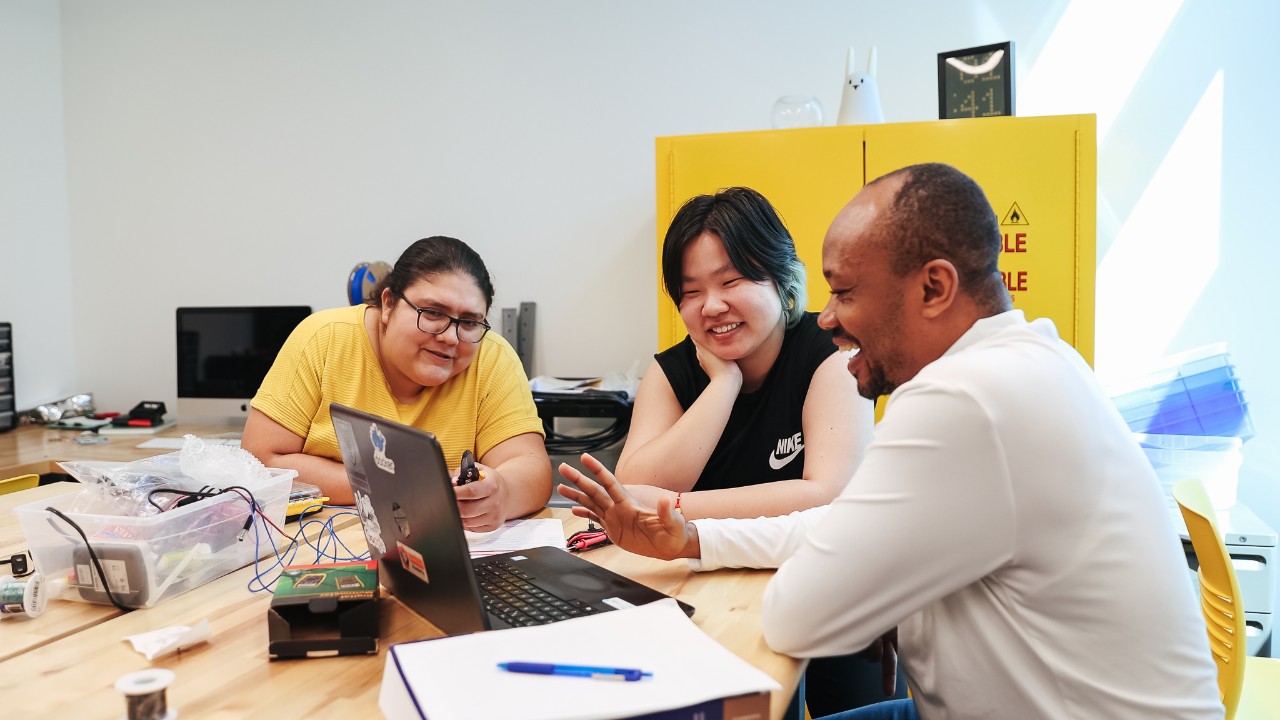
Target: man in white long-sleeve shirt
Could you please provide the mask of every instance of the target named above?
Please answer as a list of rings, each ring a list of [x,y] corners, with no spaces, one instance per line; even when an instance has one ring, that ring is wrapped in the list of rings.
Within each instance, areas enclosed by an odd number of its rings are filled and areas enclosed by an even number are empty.
[[[695,567],[780,567],[764,598],[764,630],[772,649],[803,658],[859,651],[896,627],[912,698],[850,711],[841,718],[1121,718],[1204,719],[1224,716],[1205,633],[1177,539],[1153,471],[1081,356],[1061,339],[1046,318],[1028,322],[1012,306],[997,266],[1001,243],[1000,228],[982,191],[968,176],[944,164],[906,167],[867,185],[836,217],[823,244],[823,271],[832,295],[819,320],[843,346],[859,348],[848,364],[864,397],[890,396],[864,460],[844,490],[830,505],[783,517],[685,522],[667,501],[652,509],[636,503],[596,461],[587,461],[600,486],[564,465],[560,471],[583,491],[563,491],[601,521],[620,546],[655,557],[690,557]]]

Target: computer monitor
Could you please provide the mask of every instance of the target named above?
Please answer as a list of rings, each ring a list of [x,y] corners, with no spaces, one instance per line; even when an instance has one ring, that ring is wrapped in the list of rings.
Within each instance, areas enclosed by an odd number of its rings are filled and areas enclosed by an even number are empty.
[[[227,421],[242,425],[249,412],[249,404],[286,339],[299,322],[312,313],[309,306],[257,306],[253,307],[180,307],[176,309],[177,385],[177,417],[185,421]]]

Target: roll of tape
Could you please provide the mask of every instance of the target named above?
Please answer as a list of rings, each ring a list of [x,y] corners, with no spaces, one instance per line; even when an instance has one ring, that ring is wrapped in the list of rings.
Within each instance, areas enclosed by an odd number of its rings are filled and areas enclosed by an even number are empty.
[[[152,668],[124,675],[116,681],[115,687],[126,696],[126,715],[120,720],[177,720],[177,711],[167,707],[166,690],[176,676],[172,671],[161,668]]]
[[[37,573],[28,581],[20,581],[10,576],[0,577],[0,614],[25,615],[32,618],[38,617],[43,613],[47,603],[47,597],[42,576]]]

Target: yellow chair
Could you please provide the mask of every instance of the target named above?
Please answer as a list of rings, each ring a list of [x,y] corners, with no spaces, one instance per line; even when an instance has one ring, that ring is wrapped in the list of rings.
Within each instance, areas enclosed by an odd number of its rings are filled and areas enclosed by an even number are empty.
[[[1238,581],[1229,555],[1217,526],[1213,506],[1200,482],[1194,478],[1176,482],[1172,491],[1188,527],[1189,535],[1199,563],[1201,605],[1208,631],[1211,651],[1218,668],[1218,682],[1227,720],[1265,718],[1272,720],[1280,717],[1280,659],[1247,656],[1246,647],[1246,621]]]
[[[39,477],[36,473],[35,474],[22,475],[7,479],[0,480],[0,495],[33,488],[37,486],[39,482]]]

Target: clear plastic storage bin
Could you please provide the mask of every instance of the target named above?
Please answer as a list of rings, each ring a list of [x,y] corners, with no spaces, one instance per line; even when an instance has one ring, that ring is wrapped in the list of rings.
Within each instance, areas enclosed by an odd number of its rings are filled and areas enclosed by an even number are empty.
[[[1220,437],[1149,434],[1135,434],[1148,459],[1151,463],[1166,495],[1171,498],[1171,485],[1184,478],[1195,478],[1201,481],[1216,509],[1227,509],[1236,503],[1239,470],[1242,464],[1241,439],[1237,437]]]
[[[97,556],[114,596],[123,604],[132,607],[148,607],[238,569],[272,553],[272,541],[279,547],[282,537],[258,516],[245,531],[250,509],[244,496],[231,491],[146,517],[83,513],[73,511],[78,492],[15,507],[32,557],[39,572],[47,578],[66,578],[68,587],[65,597],[92,602],[110,603],[99,574],[92,571],[92,560],[81,537],[70,525],[45,508],[52,507],[67,515],[83,530]],[[268,518],[281,527],[295,470],[268,468],[268,479],[244,484]]]

